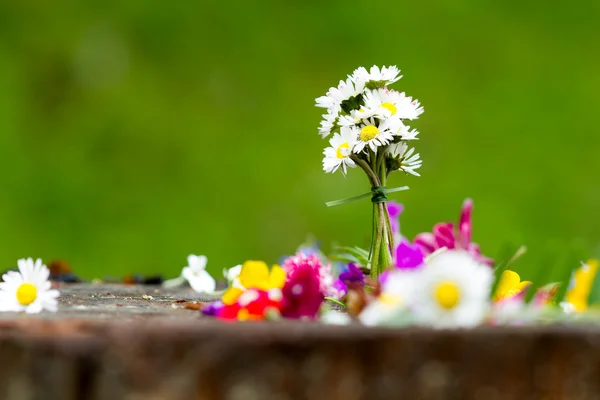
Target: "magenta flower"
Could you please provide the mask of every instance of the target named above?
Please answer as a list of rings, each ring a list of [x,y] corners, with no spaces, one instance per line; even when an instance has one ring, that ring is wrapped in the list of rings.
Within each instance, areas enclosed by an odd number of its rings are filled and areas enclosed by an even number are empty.
[[[396,246],[393,251],[395,266],[401,269],[412,269],[418,267],[423,264],[425,254],[423,252],[419,246],[411,244],[408,240],[403,237],[400,232],[400,216],[404,210],[404,206],[400,203],[392,201],[388,201],[387,205],[392,228],[394,235]]]
[[[400,216],[404,210],[404,206],[400,203],[393,201],[388,201],[387,206],[391,224],[392,230],[395,237],[400,236]]]
[[[343,299],[347,294],[348,292],[348,288],[346,284],[341,280],[339,278],[335,280],[333,284],[333,288],[334,288],[336,293],[333,297],[339,300]]]
[[[414,270],[424,265],[424,261],[425,255],[419,246],[415,244],[412,244],[407,240],[403,238],[396,248],[394,261],[396,269],[407,270]],[[390,269],[383,272],[379,277],[379,281],[381,285],[385,284],[392,269]]]
[[[400,269],[414,269],[420,267],[424,262],[424,254],[420,247],[416,244],[412,244],[407,240],[402,240],[396,249],[395,256],[395,266]]]
[[[419,246],[426,256],[441,248],[466,250],[470,254],[479,262],[488,265],[493,266],[494,262],[493,260],[481,254],[479,246],[471,241],[472,224],[471,217],[474,202],[470,199],[466,199],[463,204],[458,229],[455,229],[454,223],[440,223],[435,225],[433,229],[433,233],[421,233],[415,237],[414,244]]]
[[[321,275],[322,267],[319,257],[313,254],[307,256],[299,252],[296,256],[292,256],[285,260],[283,267],[287,275],[287,280],[282,290],[283,298],[282,316],[289,318],[303,318],[301,317],[315,318],[325,297],[324,290],[325,282]]]

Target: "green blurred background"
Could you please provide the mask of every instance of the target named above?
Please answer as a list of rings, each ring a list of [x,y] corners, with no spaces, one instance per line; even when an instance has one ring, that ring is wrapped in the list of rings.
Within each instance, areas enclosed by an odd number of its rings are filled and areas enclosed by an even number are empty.
[[[576,248],[581,257],[590,253],[600,238],[600,226],[596,221],[599,195],[597,118],[600,102],[599,1],[547,2],[473,0],[417,2],[297,1],[184,2],[3,0],[0,4],[0,161],[2,184],[0,195],[0,263],[7,268],[25,256],[68,260],[78,274],[88,278],[137,272],[177,275],[190,253],[207,255],[213,273],[249,258],[276,262],[281,255],[291,253],[310,233],[329,244],[369,246],[371,208],[368,200],[327,209],[324,202],[368,192],[367,180],[358,169],[347,178],[321,172],[322,151],[326,143],[317,134],[321,110],[314,107],[314,100],[359,66],[396,64],[405,76],[394,87],[420,99],[426,113],[412,125],[422,132],[417,147],[424,161],[421,178],[396,176],[391,185],[409,185],[412,190],[393,196],[407,206],[401,223],[406,236],[429,230],[435,222],[457,220],[464,197],[475,199],[474,238],[491,257],[507,251],[508,244],[529,246],[521,268],[564,258],[564,248]]]

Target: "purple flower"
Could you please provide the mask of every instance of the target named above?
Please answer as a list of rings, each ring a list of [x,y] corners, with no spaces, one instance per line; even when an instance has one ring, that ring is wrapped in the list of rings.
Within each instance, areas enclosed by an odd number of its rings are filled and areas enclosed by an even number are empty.
[[[344,297],[348,292],[348,286],[357,286],[364,287],[364,275],[360,268],[354,263],[349,263],[346,270],[340,274],[337,280],[332,285],[335,290],[337,294],[337,298],[340,299]]]
[[[454,223],[440,223],[435,225],[432,233],[421,233],[415,237],[414,244],[419,246],[425,255],[430,254],[441,248],[465,250],[470,254],[479,262],[488,265],[493,266],[494,261],[486,256],[482,255],[478,245],[471,242],[473,201],[470,199],[466,199],[463,204],[458,229],[455,229]]]
[[[339,275],[339,279],[346,285],[353,284],[358,284],[364,287],[364,275],[359,267],[358,267],[353,263],[349,263],[347,270],[343,272]]]
[[[224,304],[220,301],[215,301],[205,305],[201,310],[201,314],[208,316],[217,316],[219,312],[224,306]]]

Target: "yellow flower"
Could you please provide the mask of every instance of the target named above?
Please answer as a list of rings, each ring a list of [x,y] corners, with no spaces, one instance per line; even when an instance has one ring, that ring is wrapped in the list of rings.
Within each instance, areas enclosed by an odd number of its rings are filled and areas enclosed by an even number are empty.
[[[273,289],[282,289],[286,280],[286,273],[280,266],[274,265],[270,271],[266,263],[259,261],[246,261],[242,266],[239,278],[241,285],[246,289],[256,289],[266,291]],[[235,303],[239,297],[244,292],[241,288],[232,287],[223,295],[222,300],[225,305],[230,305]]]
[[[240,276],[240,283],[247,289],[251,289],[268,290],[273,288],[277,288],[281,289],[285,283],[286,275],[284,271],[280,266],[274,265],[270,272],[266,263],[259,261],[247,261],[243,264]]]
[[[516,272],[509,270],[505,270],[501,275],[499,281],[494,297],[495,302],[509,298],[513,297],[519,294],[530,285],[531,285],[531,281],[521,281],[520,276]]]
[[[574,310],[578,312],[585,311],[588,306],[588,299],[599,265],[598,260],[590,260],[574,271],[571,280],[569,287],[565,296],[565,301],[573,306]]]

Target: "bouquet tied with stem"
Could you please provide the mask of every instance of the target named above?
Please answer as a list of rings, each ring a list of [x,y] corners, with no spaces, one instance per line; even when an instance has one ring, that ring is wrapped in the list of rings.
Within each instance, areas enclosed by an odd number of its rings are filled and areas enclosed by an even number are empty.
[[[418,132],[405,123],[418,118],[423,111],[420,103],[404,93],[387,87],[401,78],[399,70],[394,66],[380,68],[374,65],[370,70],[361,67],[357,69],[336,87],[330,88],[326,95],[316,99],[316,106],[328,109],[318,130],[323,139],[333,134],[329,142],[330,146],[324,150],[323,169],[330,174],[339,170],[345,175],[348,168],[353,168],[357,166],[365,171],[371,187],[370,192],[360,196],[328,203],[332,206],[370,196],[373,204],[373,230],[369,258],[369,265],[371,276],[376,277],[393,263],[391,251],[394,247],[394,237],[386,204],[389,193],[409,189],[405,186],[391,189],[387,187],[388,176],[393,172],[399,171],[416,176],[420,176],[416,171],[421,165],[420,155],[414,153],[414,148],[409,148],[408,143],[417,139]]]

